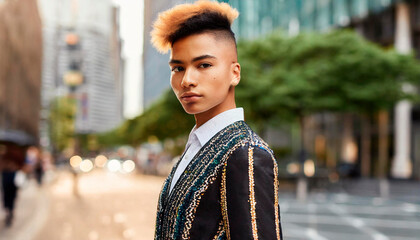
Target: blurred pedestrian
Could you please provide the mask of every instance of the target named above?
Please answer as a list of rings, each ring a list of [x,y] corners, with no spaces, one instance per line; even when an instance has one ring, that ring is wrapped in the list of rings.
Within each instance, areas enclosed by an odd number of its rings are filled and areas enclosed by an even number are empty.
[[[165,183],[159,199],[155,235],[155,239],[278,239],[282,238],[278,200],[277,165],[272,151],[264,141],[252,131],[244,121],[243,108],[236,108],[234,93],[235,87],[240,81],[240,65],[237,60],[237,52],[235,36],[230,26],[239,13],[227,4],[214,1],[199,1],[192,4],[182,4],[160,14],[152,32],[152,42],[159,51],[164,52],[171,50],[169,65],[172,71],[171,80],[172,89],[186,112],[195,116],[196,124],[190,133],[184,154],[175,165]]]
[[[32,146],[27,149],[27,153],[25,158],[25,162],[28,169],[27,172],[29,172],[33,175],[37,182],[39,186],[42,184],[42,179],[44,171],[44,167],[43,160],[41,152],[39,148],[35,146]]]
[[[21,170],[26,172],[28,168],[26,167],[25,162],[25,153],[24,149],[18,146],[11,144],[7,145],[2,145],[6,147],[0,157],[0,164],[2,184],[2,188],[3,206],[6,212],[5,224],[7,227],[11,226],[14,216],[15,203],[18,191],[18,186],[17,184],[21,183],[25,180],[19,177],[24,177],[24,173],[17,171]]]
[[[49,151],[45,150],[44,150],[41,155],[42,175],[42,183],[48,183],[54,175],[54,169],[55,167],[53,162],[54,162],[52,154]]]
[[[44,173],[44,168],[42,156],[38,155],[36,157],[36,160],[33,171],[35,178],[39,186],[43,185],[42,184],[42,181]]]

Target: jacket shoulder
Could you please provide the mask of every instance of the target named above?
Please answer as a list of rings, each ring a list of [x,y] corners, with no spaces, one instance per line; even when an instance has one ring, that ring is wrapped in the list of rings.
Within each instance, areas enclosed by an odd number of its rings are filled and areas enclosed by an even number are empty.
[[[267,143],[259,136],[248,126],[246,124],[246,136],[242,138],[238,146],[231,154],[229,158],[230,163],[237,162],[247,161],[251,157],[260,162],[266,162],[272,165],[272,161],[275,159],[273,152]],[[256,156],[256,158],[253,157]]]

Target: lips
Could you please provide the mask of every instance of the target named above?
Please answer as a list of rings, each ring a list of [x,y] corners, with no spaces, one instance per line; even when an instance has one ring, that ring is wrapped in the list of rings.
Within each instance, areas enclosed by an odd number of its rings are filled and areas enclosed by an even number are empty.
[[[180,98],[181,100],[187,102],[192,102],[196,101],[203,96],[200,95],[200,94],[192,92],[186,92],[184,93],[180,96]]]

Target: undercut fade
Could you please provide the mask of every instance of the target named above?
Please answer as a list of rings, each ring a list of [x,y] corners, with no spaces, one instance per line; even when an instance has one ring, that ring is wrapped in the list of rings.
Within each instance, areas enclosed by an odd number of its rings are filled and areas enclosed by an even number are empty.
[[[231,29],[232,22],[239,16],[238,11],[230,6],[226,3],[221,3],[204,0],[201,0],[193,4],[183,4],[175,6],[175,7],[160,14],[153,27],[153,31],[151,33],[152,39],[152,43],[157,50],[162,53],[166,53],[176,41],[191,35],[209,32],[214,33],[216,37],[220,37],[232,40],[236,47],[235,35]]]

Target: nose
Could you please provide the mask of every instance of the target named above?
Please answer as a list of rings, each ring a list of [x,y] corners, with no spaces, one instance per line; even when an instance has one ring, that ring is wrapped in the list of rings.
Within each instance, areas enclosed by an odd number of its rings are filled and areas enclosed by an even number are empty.
[[[197,84],[197,83],[194,79],[193,72],[191,70],[187,69],[186,68],[184,75],[182,79],[181,86],[185,88],[191,87],[195,87]]]

